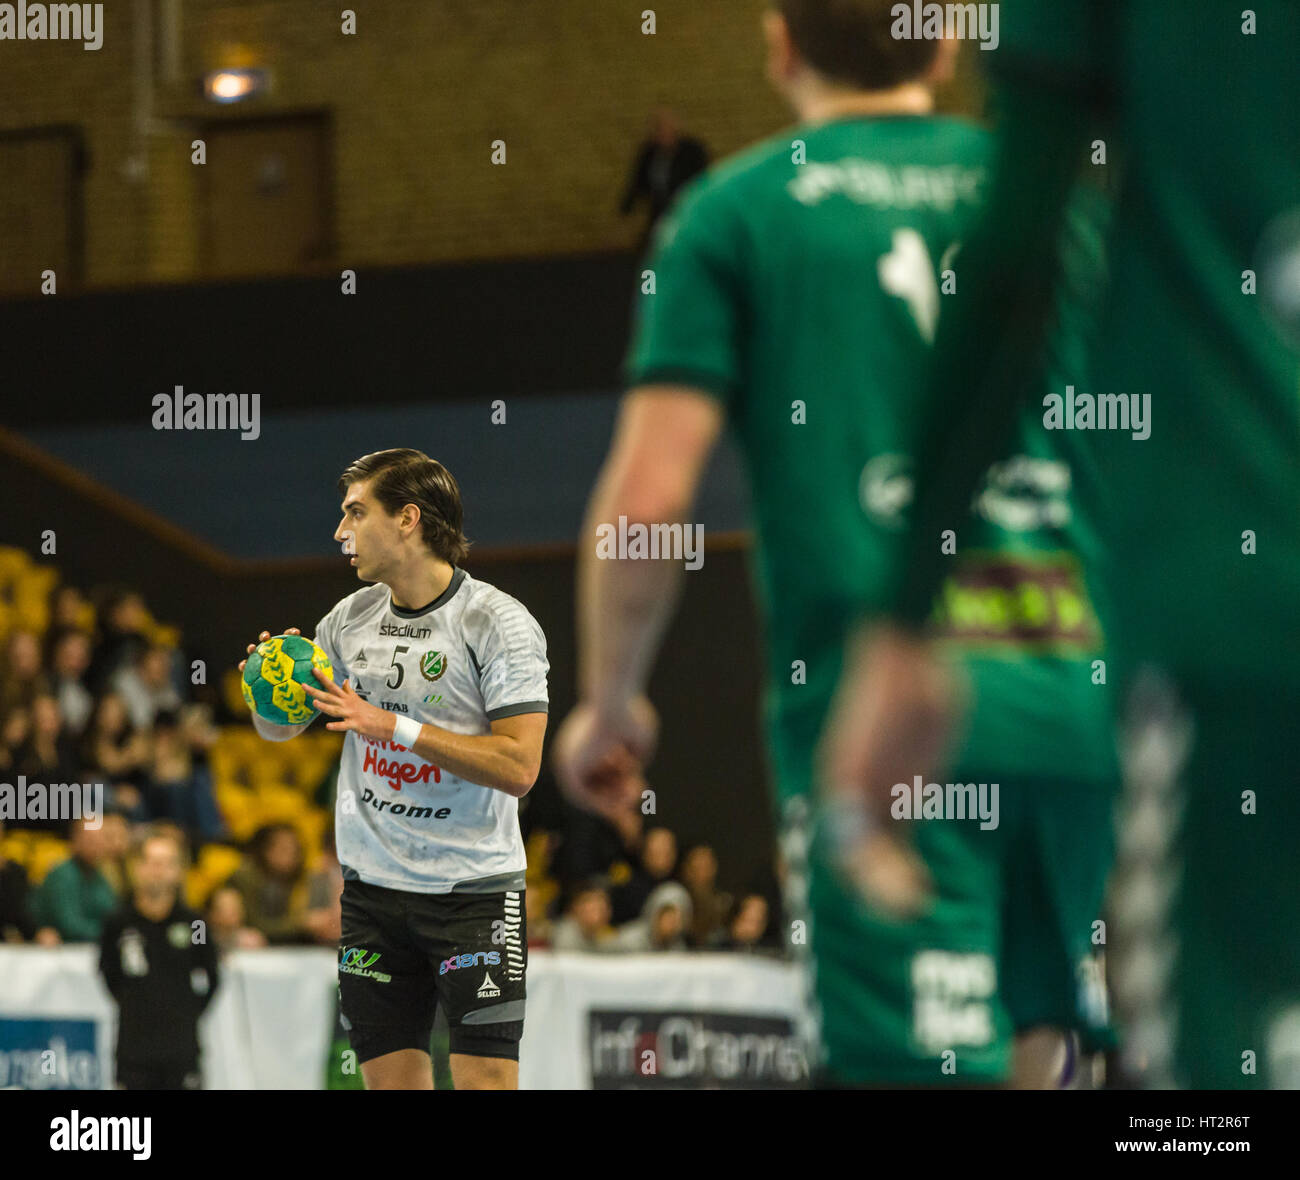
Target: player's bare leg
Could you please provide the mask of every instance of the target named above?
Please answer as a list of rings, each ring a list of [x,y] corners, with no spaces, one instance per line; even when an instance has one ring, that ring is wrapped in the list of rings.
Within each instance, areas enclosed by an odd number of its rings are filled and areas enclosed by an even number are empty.
[[[427,1053],[416,1049],[404,1049],[375,1057],[361,1064],[362,1076],[367,1090],[430,1090],[434,1088],[431,1056]]]
[[[1009,1086],[1015,1089],[1055,1089],[1059,1087],[1067,1061],[1068,1051],[1067,1034],[1059,1028],[1040,1027],[1027,1030],[1016,1035],[1014,1042],[1012,1077]]]
[[[518,1089],[518,1062],[512,1059],[452,1053],[449,1059],[455,1090],[489,1089],[510,1090]]]

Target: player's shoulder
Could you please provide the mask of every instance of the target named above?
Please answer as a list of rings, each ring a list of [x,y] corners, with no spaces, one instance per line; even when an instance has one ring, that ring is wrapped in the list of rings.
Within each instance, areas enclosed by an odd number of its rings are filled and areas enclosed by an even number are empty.
[[[522,636],[531,630],[541,635],[540,627],[527,608],[520,600],[488,582],[477,579],[467,574],[459,592],[464,596],[461,614],[461,625],[468,639],[474,636],[485,637],[495,634],[501,634],[508,639]]]
[[[819,124],[791,125],[715,163],[685,188],[673,214],[677,221],[730,215],[743,216],[761,207],[761,198],[785,189],[809,164],[833,158],[869,158],[879,155],[895,156],[908,163],[967,165],[983,164],[994,144],[992,133],[977,122],[961,116],[927,115],[836,120]]]
[[[683,188],[676,211],[680,217],[698,217],[726,209],[743,210],[749,197],[768,182],[778,170],[785,170],[792,158],[792,130],[769,136],[716,161]]]
[[[389,591],[388,587],[380,582],[362,588],[341,599],[322,619],[322,625],[327,621],[339,625],[345,625],[362,617],[368,613],[383,606],[388,601]]]

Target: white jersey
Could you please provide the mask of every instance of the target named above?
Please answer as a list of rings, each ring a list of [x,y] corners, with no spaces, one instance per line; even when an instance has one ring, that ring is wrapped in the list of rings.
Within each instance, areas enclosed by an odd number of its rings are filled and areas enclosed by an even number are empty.
[[[539,626],[519,601],[457,568],[446,591],[424,609],[407,610],[394,605],[386,585],[369,586],[340,601],[319,623],[314,640],[330,657],[337,683],[349,678],[356,693],[378,707],[460,734],[488,735],[491,721],[518,714],[548,711],[546,640]],[[392,889],[425,893],[518,891],[524,889],[526,862],[515,798],[499,790],[471,783],[421,758],[403,746],[347,732],[341,758],[336,809],[336,846],[345,877]]]

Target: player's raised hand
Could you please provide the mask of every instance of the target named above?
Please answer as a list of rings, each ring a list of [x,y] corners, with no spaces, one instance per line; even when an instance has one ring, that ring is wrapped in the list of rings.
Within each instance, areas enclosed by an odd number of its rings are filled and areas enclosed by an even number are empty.
[[[311,695],[317,709],[335,719],[327,722],[326,729],[337,732],[355,731],[364,737],[385,740],[392,738],[396,723],[396,715],[370,704],[356,693],[348,679],[339,684],[315,670],[314,673],[320,688],[304,682],[303,689]]]
[[[249,644],[246,649],[247,654],[250,655],[255,651],[258,644],[272,638],[271,632],[264,631],[259,634],[258,639],[256,644]],[[289,628],[279,634],[292,635],[300,635],[301,631],[297,628]],[[238,669],[242,673],[247,662],[246,658],[238,663]]]
[[[847,651],[844,672],[830,713],[819,753],[819,776],[831,834],[844,871],[876,906],[901,914],[914,912],[924,904],[930,880],[901,823],[890,816],[895,784],[911,785],[917,774],[927,781],[940,765],[963,709],[962,693],[955,675],[925,641],[896,627],[883,626],[857,636]]]
[[[658,717],[651,703],[643,697],[636,697],[616,716],[605,715],[589,704],[578,704],[565,720],[556,737],[551,758],[561,790],[573,804],[612,820],[638,807],[645,787],[644,769],[653,754],[658,734]]]

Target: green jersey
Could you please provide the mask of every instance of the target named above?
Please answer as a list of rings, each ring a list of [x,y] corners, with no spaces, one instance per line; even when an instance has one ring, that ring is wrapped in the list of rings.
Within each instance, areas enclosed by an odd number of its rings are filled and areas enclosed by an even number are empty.
[[[1079,492],[1096,478],[1091,456],[1078,434],[1043,429],[1041,401],[1088,382],[1101,302],[1106,291],[1104,238],[1110,210],[1098,189],[1078,185],[1061,236],[1061,267],[1045,356],[1034,368],[1028,409],[1022,413],[1010,443],[1011,456],[989,467],[972,501],[970,523],[956,530],[954,563],[932,606],[929,625],[963,661],[973,684],[973,706],[958,764],[965,771],[1033,776],[1049,772],[1079,781],[1113,784],[1119,779],[1113,737],[1113,680],[1105,644],[1097,572],[1106,554]]]
[[[1097,168],[1119,168],[1119,182],[1110,255],[1112,281],[1090,390],[1091,406],[1063,407],[1060,425],[1087,447],[1093,478],[1079,488],[1090,518],[1106,522],[1108,567],[1099,574],[1125,604],[1114,635],[1125,657],[1198,673],[1291,676],[1299,650],[1293,613],[1300,596],[1300,279],[1300,6],[1287,0],[1264,0],[1247,8],[1202,0],[1012,0],[1002,5],[1001,46],[991,57],[1008,105],[1004,159],[987,233],[989,258],[951,351],[941,347],[931,419],[952,428],[925,456],[933,488],[922,488],[903,614],[923,618],[941,571],[931,551],[930,532],[948,517],[993,446],[975,446],[953,374],[975,385],[991,418],[1008,388],[1005,358],[973,355],[969,341],[996,339],[1018,300],[1017,278],[1043,265],[1016,250],[1047,224],[1052,158],[1091,159]],[[971,456],[965,472],[947,461],[961,450]],[[1103,422],[1103,397],[1118,414]]]
[[[852,624],[883,606],[895,576],[919,409],[935,327],[963,230],[981,201],[989,148],[988,135],[965,121],[941,117],[845,118],[777,136],[715,168],[693,186],[659,231],[652,261],[654,288],[643,295],[626,377],[631,385],[676,383],[707,391],[723,401],[748,469],[755,515],[757,585],[767,633],[769,726],[777,787],[783,798],[812,787],[812,757],[841,669],[844,642]],[[1095,763],[1096,731],[1074,741],[1062,737],[1097,701],[1079,662],[1094,653],[1100,639],[1077,568],[1060,547],[1070,521],[1056,514],[1070,487],[1051,457],[1001,472],[984,502],[990,514],[978,527],[999,547],[1015,533],[1015,561],[972,576],[945,599],[953,638],[981,653],[973,662],[983,715],[1014,714],[1005,697],[1029,704],[1049,728],[1036,748],[1014,741],[982,749],[979,723],[959,764],[1000,767],[1008,757],[1055,768]],[[999,618],[1007,595],[1042,605],[1035,591],[1047,594],[1036,648],[1016,647],[1016,627]],[[1065,633],[1056,609],[1071,594],[1084,596]],[[1023,559],[1039,546],[1052,553],[1037,569]],[[1047,516],[1024,516],[1027,479],[1030,498]]]

